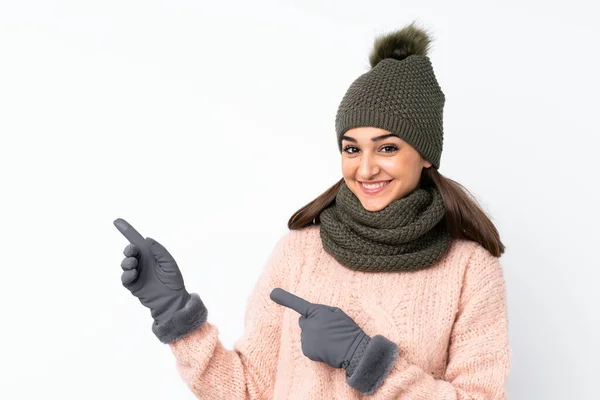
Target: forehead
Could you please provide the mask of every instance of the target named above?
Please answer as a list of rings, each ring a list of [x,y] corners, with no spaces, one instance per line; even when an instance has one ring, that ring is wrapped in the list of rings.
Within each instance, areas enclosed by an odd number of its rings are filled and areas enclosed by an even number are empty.
[[[370,127],[360,127],[356,128],[353,128],[347,131],[342,137],[342,142],[346,141],[352,143],[371,144],[375,145],[384,140],[393,141],[398,141],[404,144],[404,141],[395,135],[391,134],[391,132],[387,130],[378,128]]]
[[[362,127],[357,127],[347,130],[344,136],[349,136],[357,139],[364,138],[370,138],[374,136],[390,133],[388,130],[375,127],[366,126]]]

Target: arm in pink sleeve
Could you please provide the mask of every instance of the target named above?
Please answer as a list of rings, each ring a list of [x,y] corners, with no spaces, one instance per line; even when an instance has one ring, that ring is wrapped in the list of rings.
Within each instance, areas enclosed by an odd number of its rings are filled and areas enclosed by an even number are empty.
[[[298,256],[295,242],[298,232],[293,230],[286,233],[277,243],[258,281],[249,297],[245,313],[245,330],[242,336],[235,344],[233,350],[226,350],[218,338],[218,328],[209,322],[181,339],[169,344],[175,357],[178,371],[188,386],[198,399],[218,399],[245,400],[271,398],[273,389],[280,343],[283,309],[271,300],[269,296],[271,290],[276,287],[288,287],[289,277]]]
[[[399,399],[424,400],[428,399],[449,400],[495,400],[506,399],[505,385],[508,377],[511,352],[508,341],[508,325],[505,282],[499,259],[493,256],[479,246],[472,255],[466,268],[459,308],[453,328],[448,351],[448,361],[444,379],[436,379],[419,367],[410,363],[403,357],[386,358],[385,350],[396,345],[378,334],[379,342],[373,343],[373,348],[365,350],[365,355],[348,381],[351,387],[356,382],[362,386],[356,388],[364,394],[372,394],[372,399]],[[373,376],[373,371],[381,371],[377,377]],[[365,387],[365,382],[369,382],[369,387]]]

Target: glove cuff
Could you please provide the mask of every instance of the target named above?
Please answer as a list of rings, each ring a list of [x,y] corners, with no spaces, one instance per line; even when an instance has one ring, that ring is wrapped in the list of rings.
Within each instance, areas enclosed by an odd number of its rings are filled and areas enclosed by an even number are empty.
[[[348,376],[346,380],[349,385],[364,394],[369,395],[375,392],[382,384],[394,365],[399,354],[397,344],[393,342],[381,335],[377,335],[367,340],[363,340],[357,349],[356,358],[358,362],[352,361],[348,368],[352,367],[352,371],[346,370]],[[359,351],[363,354],[359,357]]]
[[[190,297],[183,308],[175,312],[170,319],[160,324],[154,321],[152,325],[152,330],[159,340],[163,343],[168,344],[180,339],[195,330],[201,327],[207,320],[207,309],[197,293],[191,293]]]
[[[368,346],[371,340],[369,336],[365,334],[362,337],[356,347],[350,359],[345,367],[346,369],[346,376],[349,377],[353,374],[359,363],[363,357]]]

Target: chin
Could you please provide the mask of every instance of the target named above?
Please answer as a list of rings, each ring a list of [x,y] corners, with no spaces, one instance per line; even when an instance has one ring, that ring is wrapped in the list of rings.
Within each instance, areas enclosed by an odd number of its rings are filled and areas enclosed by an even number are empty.
[[[391,203],[388,201],[382,200],[365,202],[361,199],[361,203],[364,209],[368,211],[373,211],[371,212],[379,211],[383,209],[389,205]]]
[[[374,212],[376,211],[380,211],[387,207],[390,203],[372,204],[364,204],[363,202],[363,207],[365,210]]]

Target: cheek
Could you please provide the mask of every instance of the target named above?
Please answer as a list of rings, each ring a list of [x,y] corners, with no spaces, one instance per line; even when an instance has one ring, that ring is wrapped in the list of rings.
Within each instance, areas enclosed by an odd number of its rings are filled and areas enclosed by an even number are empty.
[[[356,167],[352,161],[353,160],[343,160],[342,163],[342,172],[343,176],[349,176],[353,175],[355,170],[356,170]]]
[[[387,173],[395,177],[401,177],[406,175],[412,173],[411,166],[407,163],[399,159],[389,159],[382,163],[381,166]]]
[[[385,165],[389,173],[405,176],[412,176],[415,172],[419,170],[419,164],[417,160],[412,159],[408,157],[397,157],[389,160]]]

